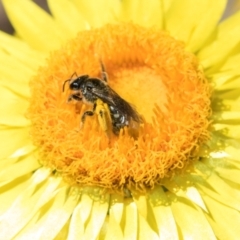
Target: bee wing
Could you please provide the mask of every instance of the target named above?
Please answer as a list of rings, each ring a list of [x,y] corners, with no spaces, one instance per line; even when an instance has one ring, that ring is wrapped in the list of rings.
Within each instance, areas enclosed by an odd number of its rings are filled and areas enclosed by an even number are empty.
[[[111,105],[116,106],[116,104],[114,100],[116,95],[119,95],[112,90],[112,89],[107,86],[105,88],[101,89],[97,88],[93,88],[91,91],[94,95],[98,97],[106,103]]]
[[[108,86],[105,86],[107,87],[103,90],[100,90],[96,88],[92,89],[92,93],[98,97],[103,101],[106,103],[115,107],[123,114],[126,115],[129,120],[131,120],[131,119],[139,123],[143,123],[143,119],[136,110],[134,106],[126,101],[122,98],[112,89]]]

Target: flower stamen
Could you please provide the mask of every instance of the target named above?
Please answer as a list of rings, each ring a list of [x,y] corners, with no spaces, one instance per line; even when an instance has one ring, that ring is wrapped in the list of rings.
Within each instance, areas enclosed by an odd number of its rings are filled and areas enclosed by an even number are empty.
[[[112,189],[120,189],[126,186],[135,187],[141,190],[161,183],[162,178],[173,176],[175,169],[180,169],[198,159],[198,152],[201,146],[209,137],[208,131],[210,112],[210,88],[200,67],[195,56],[184,49],[183,43],[172,38],[167,33],[152,29],[146,29],[132,24],[122,25],[107,25],[99,29],[83,32],[61,49],[52,54],[46,66],[40,69],[38,75],[31,81],[32,97],[28,115],[33,124],[32,135],[33,140],[40,150],[41,162],[45,165],[57,170],[72,184],[97,185]],[[86,119],[83,130],[79,130],[81,114],[88,108],[84,103],[78,102],[76,112],[76,105],[66,103],[69,92],[62,93],[62,87],[65,80],[75,72],[79,75],[87,74],[93,77],[100,77],[101,73],[98,59],[96,55],[100,56],[105,66],[109,79],[109,86],[113,89],[124,99],[135,106],[137,110],[145,119],[145,123],[140,126],[138,139],[135,139],[123,129],[118,137],[111,139],[110,145],[107,137],[100,127],[96,116]]]

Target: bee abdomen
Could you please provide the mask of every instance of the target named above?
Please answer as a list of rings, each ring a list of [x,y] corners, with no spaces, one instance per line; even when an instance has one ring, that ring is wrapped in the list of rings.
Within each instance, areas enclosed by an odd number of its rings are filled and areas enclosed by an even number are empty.
[[[127,117],[123,114],[120,113],[119,110],[112,106],[109,106],[110,113],[112,122],[113,130],[113,131],[116,135],[120,130],[122,128],[126,126],[128,126],[128,121]]]

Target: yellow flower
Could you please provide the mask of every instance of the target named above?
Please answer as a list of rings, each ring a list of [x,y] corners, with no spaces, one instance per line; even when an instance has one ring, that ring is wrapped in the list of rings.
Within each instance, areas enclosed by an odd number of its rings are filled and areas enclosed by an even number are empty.
[[[16,38],[0,32],[1,113],[0,118],[1,143],[0,164],[0,239],[197,239],[238,239],[240,217],[239,212],[240,188],[239,173],[240,99],[238,63],[240,59],[239,48],[239,28],[240,12],[219,23],[226,5],[226,0],[211,1],[205,0],[194,1],[182,0],[161,1],[157,0],[127,1],[93,0],[89,1],[77,0],[73,1],[59,0],[57,5],[54,0],[47,0],[53,16],[47,14],[30,1],[3,0],[9,17],[16,30]],[[70,104],[65,103],[71,93],[69,88],[75,73],[79,76],[86,74],[101,78],[100,58],[106,68],[108,83],[124,100],[132,103],[144,120],[132,126],[121,128],[119,134],[113,134],[111,121],[107,126],[106,135],[96,117],[88,117],[80,130],[81,115],[89,107],[81,101]],[[109,111],[109,104],[104,109]]]

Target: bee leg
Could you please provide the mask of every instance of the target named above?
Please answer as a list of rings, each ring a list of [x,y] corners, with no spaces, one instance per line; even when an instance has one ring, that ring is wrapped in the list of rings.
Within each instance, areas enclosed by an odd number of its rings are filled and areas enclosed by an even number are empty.
[[[80,94],[71,94],[68,98],[67,102],[69,102],[73,100],[80,101],[83,99],[80,97]]]
[[[98,120],[101,127],[104,132],[107,132],[108,130],[107,122],[106,117],[106,113],[105,109],[100,109],[102,110],[99,110],[98,116]]]
[[[82,128],[86,118],[86,116],[93,116],[95,112],[96,108],[96,103],[94,103],[93,108],[93,110],[91,111],[85,111],[82,116],[81,118],[80,129]]]
[[[80,101],[78,101],[77,103],[76,101],[75,108],[75,112],[76,114],[80,114],[82,106]]]
[[[104,102],[98,100],[96,106],[96,113],[98,117],[98,121],[100,126],[104,132],[105,132],[108,137],[109,139],[110,137],[110,130],[111,128],[109,127],[110,123],[110,114],[108,108],[108,106],[103,103]]]
[[[87,116],[93,116],[94,114],[94,112],[92,111],[85,111],[82,116],[81,118],[80,129],[83,127],[86,117]]]
[[[106,83],[108,80],[108,76],[106,72],[102,72],[102,78]]]
[[[103,79],[106,83],[108,81],[108,77],[107,73],[105,69],[105,67],[100,58],[99,62],[100,60],[101,69],[102,81]]]

